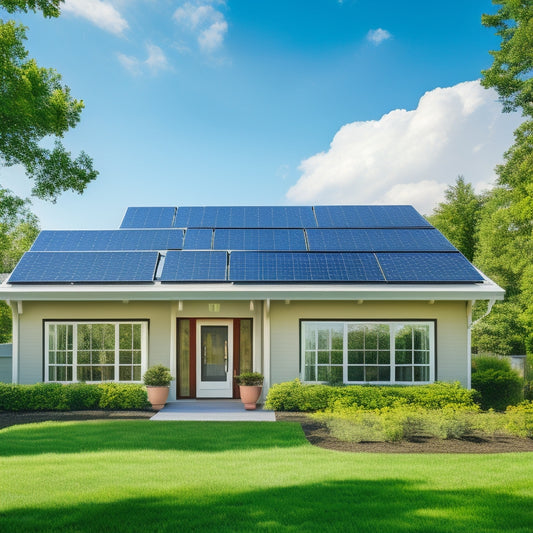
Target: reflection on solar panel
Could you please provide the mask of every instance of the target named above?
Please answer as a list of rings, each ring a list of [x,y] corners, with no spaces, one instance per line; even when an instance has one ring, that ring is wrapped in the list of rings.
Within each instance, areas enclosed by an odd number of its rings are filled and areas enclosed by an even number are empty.
[[[369,253],[294,253],[286,252],[282,253],[262,252],[231,252],[229,281],[279,281],[283,282],[298,281],[329,281],[344,282],[348,281],[357,282],[379,281],[383,282],[384,280],[374,255]]]
[[[144,282],[153,281],[159,253],[155,252],[26,252],[10,277],[10,283],[33,283],[37,282],[50,283],[79,282]]]
[[[214,250],[247,250],[266,251],[270,250],[281,251],[306,251],[306,246],[304,232],[300,229],[215,229]]]
[[[179,207],[173,227],[212,228],[293,228],[316,227],[316,221],[311,207],[252,206],[253,207]]]
[[[187,229],[186,231],[184,244],[183,249],[188,250],[210,250],[212,246],[213,230],[211,229]]]
[[[467,260],[463,255],[458,252],[444,253],[377,253],[377,257],[387,281],[392,282],[480,282],[484,279],[479,273]]]
[[[354,228],[390,228],[423,227],[432,227],[412,206],[317,206],[314,208],[319,227]]]
[[[154,230],[147,229],[143,230],[112,230],[90,231],[41,231],[30,251],[115,251],[128,250],[137,251],[182,249],[183,239],[183,230],[173,229],[166,229]]]
[[[437,230],[432,228],[426,229],[328,229],[319,228],[307,230],[307,234],[310,251],[445,251],[456,251],[452,244]]]
[[[129,207],[127,210],[121,225],[120,228],[172,228],[176,209],[175,207]]]
[[[226,252],[200,251],[177,251],[167,253],[160,280],[164,282],[179,281],[226,281],[226,266],[227,256]]]

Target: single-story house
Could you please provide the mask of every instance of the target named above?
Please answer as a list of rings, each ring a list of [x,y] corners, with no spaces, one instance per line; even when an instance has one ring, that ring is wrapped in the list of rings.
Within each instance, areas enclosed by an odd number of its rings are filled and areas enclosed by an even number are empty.
[[[472,304],[477,300],[503,300],[504,291],[477,269],[411,206],[303,206],[291,207],[129,207],[118,230],[43,231],[0,289],[0,298],[7,300],[13,311],[13,382],[28,384],[39,382],[140,382],[147,367],[160,363],[169,367],[175,378],[169,398],[235,398],[234,376],[244,371],[259,371],[265,375],[265,391],[273,384],[299,378],[305,383],[340,382],[351,384],[423,384],[438,381],[458,381],[470,387],[470,335]]]

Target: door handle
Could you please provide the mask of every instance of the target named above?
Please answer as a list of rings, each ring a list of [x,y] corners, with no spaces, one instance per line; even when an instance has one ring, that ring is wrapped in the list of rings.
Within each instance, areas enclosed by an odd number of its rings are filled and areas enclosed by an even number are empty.
[[[203,347],[203,360],[204,364],[207,364],[207,348],[205,344]]]
[[[228,371],[228,345],[227,341],[225,341],[224,346],[224,354],[225,370],[226,374]]]

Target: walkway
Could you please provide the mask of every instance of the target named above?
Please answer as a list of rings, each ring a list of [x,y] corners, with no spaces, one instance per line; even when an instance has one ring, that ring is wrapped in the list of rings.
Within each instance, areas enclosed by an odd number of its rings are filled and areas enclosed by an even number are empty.
[[[165,407],[153,416],[150,420],[159,421],[268,421],[275,422],[275,411],[263,410],[260,405],[257,410],[245,410],[241,400],[220,399],[214,400],[207,399],[205,400],[181,400],[167,403]]]

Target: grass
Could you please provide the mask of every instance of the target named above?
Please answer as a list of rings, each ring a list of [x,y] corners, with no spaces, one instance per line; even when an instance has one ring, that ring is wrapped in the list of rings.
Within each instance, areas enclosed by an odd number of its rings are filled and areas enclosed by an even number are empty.
[[[533,521],[533,454],[455,455],[348,454],[320,449],[307,444],[299,425],[290,423],[221,423],[122,421],[36,423],[0,430],[0,531],[12,532],[177,531],[268,531],[291,532],[310,531],[435,532],[530,532]]]

